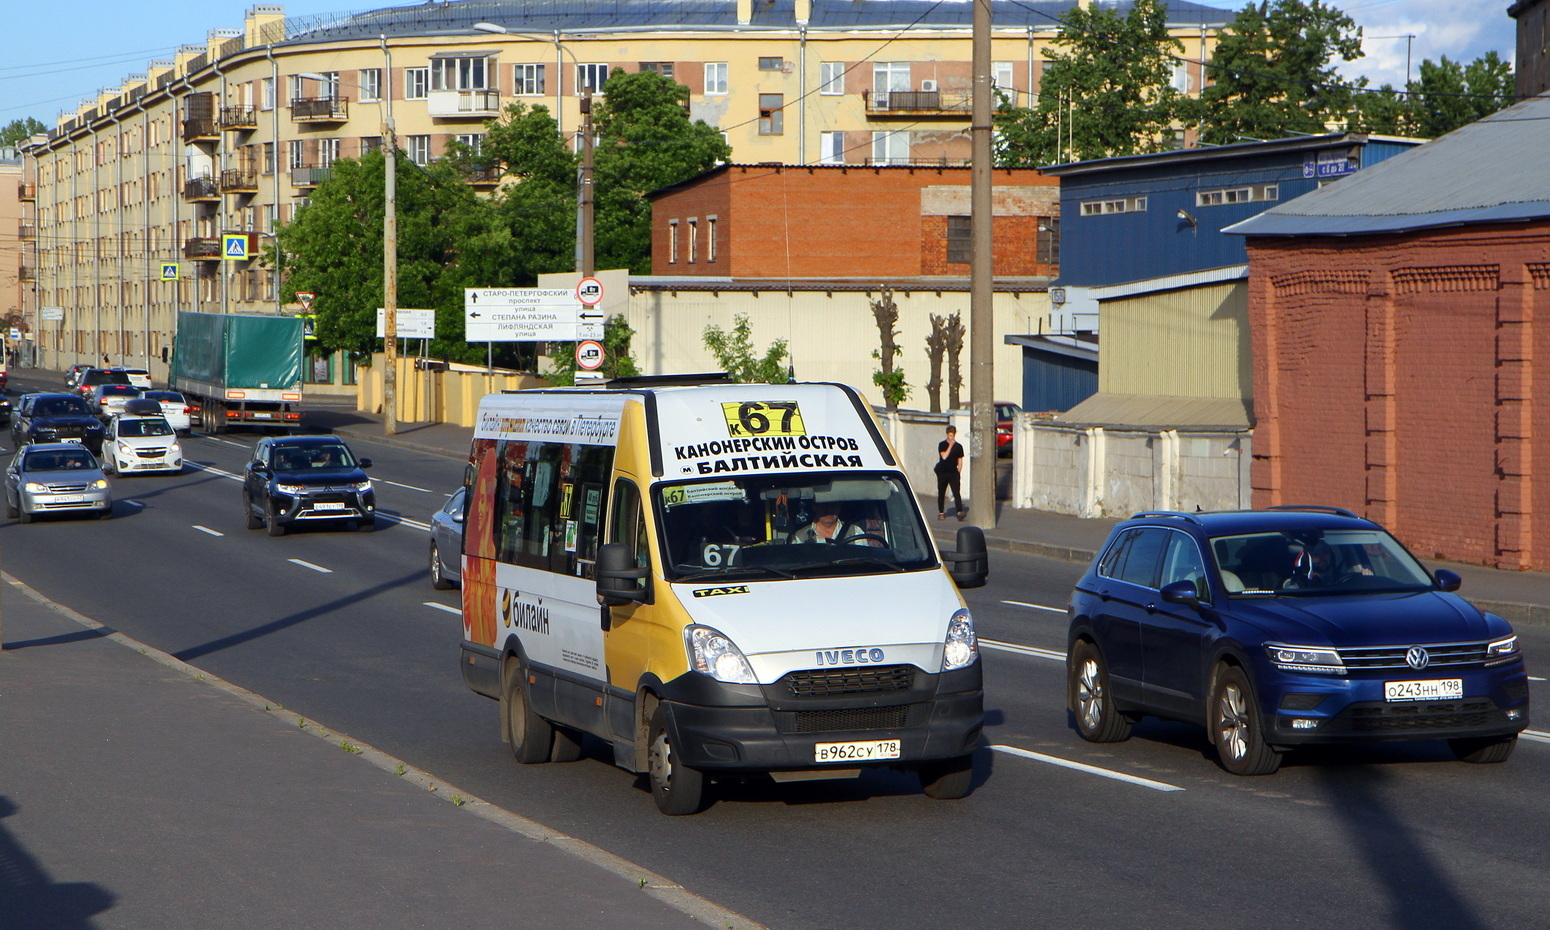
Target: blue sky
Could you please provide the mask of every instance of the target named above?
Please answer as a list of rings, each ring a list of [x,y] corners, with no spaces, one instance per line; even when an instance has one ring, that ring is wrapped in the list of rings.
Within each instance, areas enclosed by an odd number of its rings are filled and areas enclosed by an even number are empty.
[[[0,31],[0,126],[28,115],[52,126],[60,109],[72,109],[83,98],[94,97],[98,88],[118,85],[127,75],[143,72],[149,60],[169,57],[182,44],[203,44],[208,29],[240,27],[252,0],[161,0],[154,4],[127,3],[122,0],[68,0],[56,6],[48,2],[8,3],[5,28]],[[1505,14],[1511,0],[1327,0],[1364,27],[1366,57],[1342,69],[1348,76],[1366,75],[1374,85],[1404,83],[1408,43],[1413,75],[1423,59],[1441,57],[1468,62],[1493,49],[1511,61],[1515,47],[1515,22]],[[341,5],[340,0],[295,0],[282,4],[288,17],[377,8],[391,3]],[[1211,2],[1215,7],[1238,8],[1242,3]]]

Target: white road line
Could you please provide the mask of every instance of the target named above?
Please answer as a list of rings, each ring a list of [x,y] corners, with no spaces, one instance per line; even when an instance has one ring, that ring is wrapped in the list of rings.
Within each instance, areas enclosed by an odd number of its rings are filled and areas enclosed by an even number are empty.
[[[375,479],[384,483],[398,487],[425,493],[431,493],[431,489],[427,489],[415,486],[400,483],[384,479]]]
[[[423,602],[424,605],[432,608],[461,616],[462,614],[460,609],[434,602]]]
[[[1530,729],[1521,731],[1520,737],[1531,741],[1545,743],[1550,743],[1550,733]]]
[[[1532,676],[1528,676],[1528,680],[1533,681],[1537,681],[1542,682],[1548,680],[1543,677]]]
[[[293,558],[286,560],[292,563],[315,571],[321,573],[333,573],[332,570],[317,565],[303,560]]]
[[[1003,604],[1063,614],[1067,613],[1066,609],[1062,608],[1058,608],[1018,601],[1012,600],[1001,600]]]
[[[1180,787],[1086,764],[1004,745],[991,745],[992,750],[1120,781],[1159,791],[1169,792],[1185,790]]]
[[[242,476],[211,466],[193,462],[186,462],[187,465],[195,469],[210,472],[240,482],[244,480]]]
[[[1028,646],[985,639],[977,640],[982,647],[1065,662],[1066,655],[1060,652]]]
[[[414,528],[429,532],[432,528],[429,524],[408,518],[379,512],[377,519],[381,521],[397,523]]]
[[[192,529],[217,537],[222,537],[226,534],[201,525],[193,525]]]
[[[122,500],[122,503],[139,508],[144,508],[146,505],[142,502],[135,500]]]

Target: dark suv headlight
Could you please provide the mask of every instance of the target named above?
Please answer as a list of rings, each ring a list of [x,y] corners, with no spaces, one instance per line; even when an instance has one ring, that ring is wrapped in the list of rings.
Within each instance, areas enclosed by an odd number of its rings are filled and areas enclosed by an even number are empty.
[[[1327,647],[1290,645],[1269,643],[1265,646],[1269,659],[1279,670],[1342,675],[1347,672],[1337,650]]]

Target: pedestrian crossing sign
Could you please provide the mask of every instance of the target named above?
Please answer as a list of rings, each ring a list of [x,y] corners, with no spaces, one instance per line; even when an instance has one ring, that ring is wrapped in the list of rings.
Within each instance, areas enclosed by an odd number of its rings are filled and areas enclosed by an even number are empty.
[[[179,266],[178,262],[162,262],[161,269],[160,280],[167,281],[176,281],[180,279]]]
[[[222,253],[224,260],[245,261],[249,259],[249,239],[248,234],[224,234]]]

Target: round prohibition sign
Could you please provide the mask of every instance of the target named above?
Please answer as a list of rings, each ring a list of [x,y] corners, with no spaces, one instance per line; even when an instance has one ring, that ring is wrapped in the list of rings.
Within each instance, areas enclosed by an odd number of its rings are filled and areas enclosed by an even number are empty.
[[[586,340],[578,343],[575,351],[577,364],[580,369],[587,371],[595,371],[602,367],[605,356],[604,347],[600,342],[593,340]]]
[[[604,288],[602,282],[594,277],[586,277],[579,282],[576,289],[576,296],[579,302],[587,307],[595,307],[602,302],[604,295]]]

